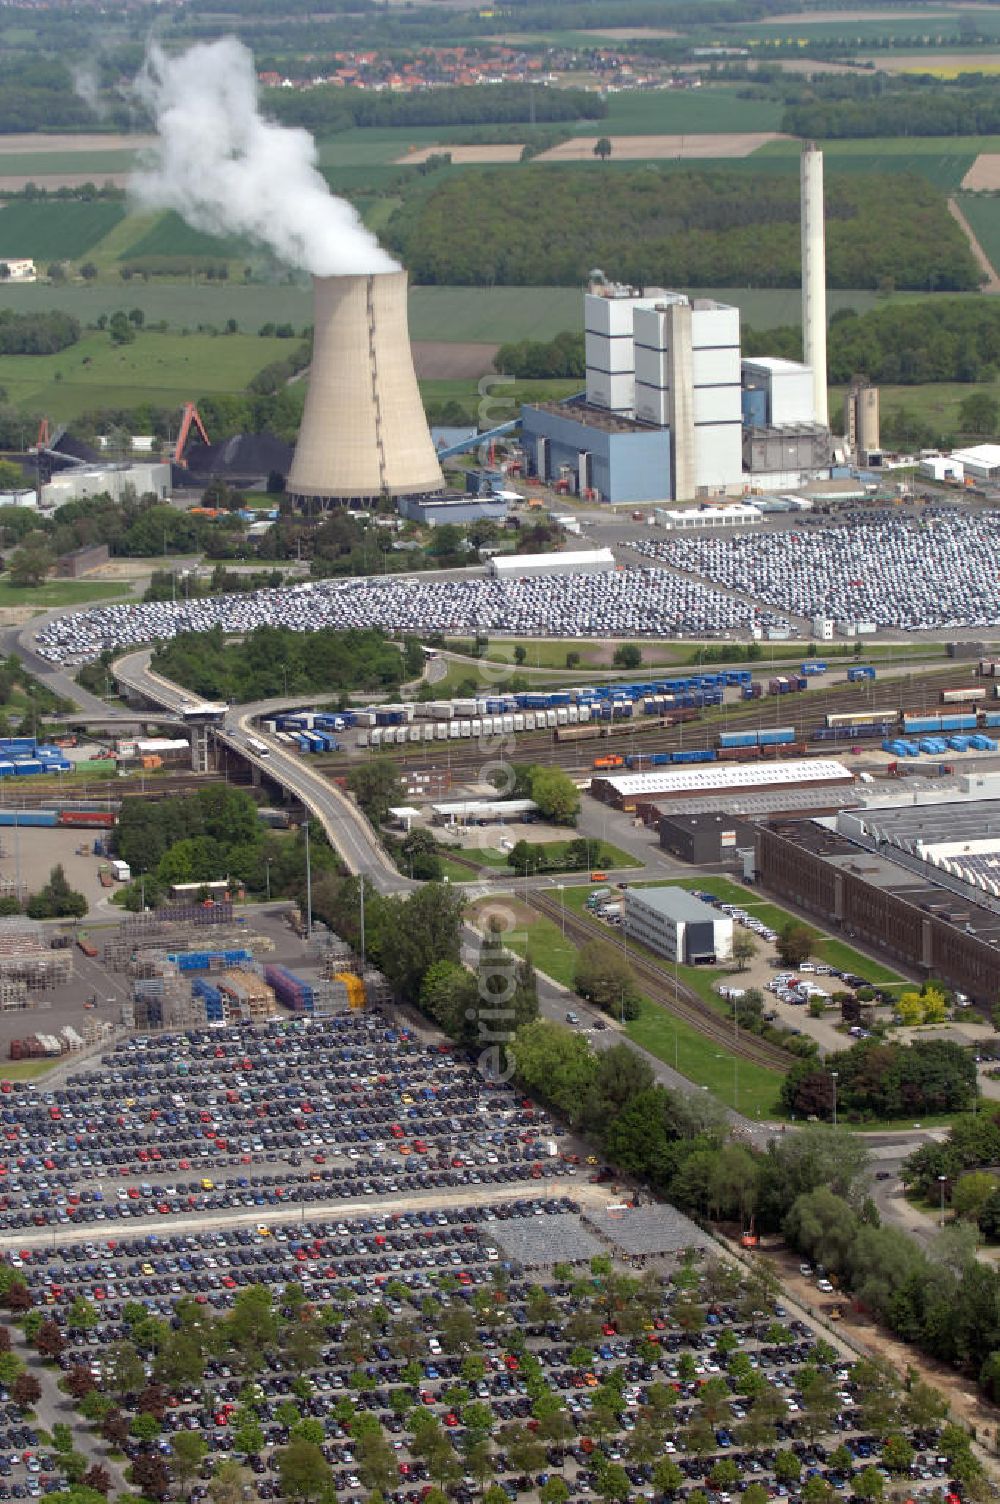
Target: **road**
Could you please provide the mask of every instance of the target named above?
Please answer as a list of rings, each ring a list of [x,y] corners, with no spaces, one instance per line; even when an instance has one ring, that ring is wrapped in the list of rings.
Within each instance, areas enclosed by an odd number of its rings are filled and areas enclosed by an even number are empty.
[[[285,697],[231,707],[214,733],[264,774],[283,784],[318,820],[330,842],[352,874],[361,876],[382,894],[405,893],[421,886],[398,872],[382,848],[369,822],[347,795],[253,723],[255,719],[269,716],[289,703],[298,704],[302,702]],[[121,683],[169,711],[179,711],[190,696],[149,668],[153,649],[143,649],[120,657],[113,666],[114,677]],[[250,744],[250,737],[269,748],[261,755]]]

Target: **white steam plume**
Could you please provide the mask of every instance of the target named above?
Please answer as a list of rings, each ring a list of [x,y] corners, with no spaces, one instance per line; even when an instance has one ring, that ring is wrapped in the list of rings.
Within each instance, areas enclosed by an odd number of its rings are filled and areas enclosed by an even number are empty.
[[[194,228],[221,235],[239,234],[270,248],[281,261],[319,276],[377,274],[396,270],[398,266],[364,226],[351,205],[332,195],[317,167],[315,142],[309,132],[272,123],[261,117],[252,55],[236,38],[228,37],[170,56],[152,44],[135,88],[153,118],[158,140],[150,159],[132,174],[129,189],[146,208],[173,208]]]

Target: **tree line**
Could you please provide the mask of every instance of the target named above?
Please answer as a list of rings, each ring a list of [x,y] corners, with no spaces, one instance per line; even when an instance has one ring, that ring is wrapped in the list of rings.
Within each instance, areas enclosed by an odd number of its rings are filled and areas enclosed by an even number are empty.
[[[789,104],[784,111],[781,129],[793,135],[817,139],[894,137],[980,136],[1000,133],[1000,103],[994,83],[984,83],[981,75],[973,75],[952,86],[918,87],[872,89],[868,97],[860,99],[812,99]]]
[[[966,1111],[972,1106],[976,1090],[976,1069],[968,1048],[947,1040],[916,1040],[909,1046],[872,1037],[825,1057],[821,1064],[806,1060],[792,1067],[782,1083],[781,1102],[792,1116],[831,1118],[836,1094],[837,1109],[844,1117],[859,1121]]]
[[[705,169],[675,170],[646,165],[638,169],[611,169],[596,163],[574,166],[529,165],[505,178],[503,194],[497,192],[494,172],[468,169],[403,202],[391,217],[383,238],[406,262],[415,281],[456,285],[582,285],[594,265],[604,266],[629,284],[676,287],[713,285],[798,286],[800,279],[799,194],[797,179]],[[827,193],[827,274],[831,287],[962,290],[978,288],[981,273],[941,191],[917,174],[830,176]],[[532,233],[511,237],[510,222],[532,223]],[[535,212],[540,201],[547,206],[543,218]]]
[[[421,672],[423,662],[418,643],[409,638],[403,652],[379,630],[325,628],[305,634],[285,628],[261,625],[237,641],[228,642],[220,626],[202,633],[183,633],[157,647],[152,665],[169,679],[202,696],[243,703],[278,695],[317,691],[332,697],[363,691],[398,688],[400,682]]]
[[[498,372],[511,375],[518,379],[538,379],[583,378],[586,367],[584,333],[562,331],[548,341],[525,340],[501,345],[494,358],[494,369]]]
[[[882,384],[905,385],[946,382],[977,382],[991,379],[1000,361],[1000,309],[989,300],[933,299],[906,302],[890,302],[862,314],[848,308],[838,310],[831,316],[828,339],[828,379],[833,385],[847,384],[856,373]],[[802,360],[802,328],[796,324],[765,331],[743,328],[743,353],[748,356],[765,353]]]
[[[0,355],[43,355],[56,353],[78,342],[81,332],[80,323],[75,317],[59,310],[31,312],[20,314],[9,308],[0,309]]]
[[[411,127],[518,123],[532,121],[545,123],[604,118],[608,111],[606,101],[594,91],[548,88],[529,84],[509,83],[486,89],[476,86],[441,87],[411,94],[348,89],[332,85],[300,90],[271,89],[264,92],[263,101],[268,112],[283,123],[302,126],[323,135],[355,127]]]

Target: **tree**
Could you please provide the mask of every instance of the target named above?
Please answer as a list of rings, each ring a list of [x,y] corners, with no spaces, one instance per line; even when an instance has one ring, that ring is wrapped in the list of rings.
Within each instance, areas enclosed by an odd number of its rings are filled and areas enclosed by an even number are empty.
[[[793,968],[801,964],[811,954],[815,938],[814,931],[807,925],[791,918],[779,931],[776,946],[777,953],[782,963]]]
[[[383,823],[391,806],[403,803],[403,786],[398,773],[397,765],[391,758],[379,757],[358,766],[349,773],[347,781],[349,791],[353,794],[359,807],[373,825],[377,827]]]
[[[537,805],[542,818],[556,824],[571,825],[575,823],[580,807],[580,793],[571,777],[559,767],[538,765],[530,768],[530,796]]]
[[[995,435],[1000,425],[1000,406],[987,392],[978,392],[970,395],[959,404],[958,415],[958,425],[962,432],[978,435]]]
[[[140,1453],[133,1461],[131,1467],[131,1479],[143,1497],[156,1500],[163,1500],[169,1492],[170,1484],[170,1474],[164,1461],[159,1455],[152,1453]]]
[[[868,1466],[855,1475],[852,1485],[855,1496],[863,1500],[872,1501],[880,1499],[884,1491],[884,1479],[878,1469],[873,1466]]]
[[[638,1016],[640,1009],[640,996],[634,984],[632,973],[621,952],[615,947],[601,940],[593,940],[583,945],[577,953],[573,979],[574,990],[582,997],[593,1003],[612,1016],[632,1019]]]
[[[672,1496],[682,1487],[684,1480],[684,1475],[676,1462],[670,1456],[663,1457],[654,1465],[652,1477],[653,1484],[657,1491],[668,1496]]]
[[[802,1488],[800,1496],[803,1504],[831,1504],[836,1495],[832,1485],[822,1476],[818,1474],[808,1478]]]
[[[190,1493],[190,1485],[198,1475],[201,1465],[209,1450],[206,1440],[199,1431],[182,1430],[172,1435],[171,1442],[172,1471],[185,1497]]]
[[[218,1463],[207,1485],[208,1494],[213,1504],[241,1504],[245,1497],[244,1490],[249,1484],[251,1473],[229,1458]]]
[[[802,1466],[801,1459],[793,1452],[786,1450],[780,1450],[775,1454],[774,1463],[774,1471],[777,1481],[787,1485],[797,1482],[801,1474]]]
[[[759,947],[750,933],[742,929],[738,929],[733,938],[732,945],[732,957],[736,965],[737,972],[745,972],[758,952]]]
[[[278,1472],[282,1494],[307,1504],[311,1501],[334,1499],[335,1492],[333,1475],[320,1447],[311,1442],[298,1439],[277,1450]]]
[[[110,1492],[112,1480],[109,1470],[99,1463],[94,1462],[83,1474],[79,1482],[86,1488],[106,1497]]]
[[[913,1447],[907,1439],[900,1433],[894,1433],[887,1438],[884,1444],[882,1455],[883,1464],[893,1474],[903,1474],[907,1473],[913,1461],[915,1453]]]
[[[81,277],[86,281],[92,281],[98,276],[98,267],[92,262],[89,261],[82,263],[79,269]]]
[[[593,148],[593,154],[605,162],[611,156],[613,148],[610,138],[606,136],[601,136],[596,142]],[[637,665],[626,664],[625,667],[636,667]]]
[[[124,311],[118,310],[109,317],[108,329],[113,345],[125,345],[135,341],[135,330]]]
[[[21,1410],[27,1410],[33,1407],[41,1397],[42,1391],[40,1381],[32,1374],[23,1371],[16,1377],[11,1393],[12,1402]]]
[[[961,1177],[953,1187],[951,1197],[952,1206],[958,1218],[977,1222],[990,1197],[999,1189],[996,1177],[985,1171],[973,1171]]]
[[[8,562],[8,573],[11,584],[20,587],[29,587],[36,586],[44,580],[54,564],[54,557],[43,541],[27,541],[13,553]]]
[[[82,1295],[78,1295],[71,1304],[68,1314],[68,1324],[70,1328],[87,1332],[93,1330],[99,1322],[100,1318],[97,1308],[91,1301]],[[60,865],[51,871],[49,886],[52,891],[61,893],[68,890],[64,872]]]
[[[614,665],[630,671],[638,669],[642,663],[642,651],[637,644],[627,643],[619,646],[615,651],[613,657]]]
[[[67,917],[81,917],[87,913],[88,903],[84,895],[70,888],[61,863],[51,869],[48,883],[29,899],[27,910],[29,917],[36,919]],[[69,1323],[71,1327],[78,1326],[83,1330],[90,1330],[98,1319],[98,1313],[89,1301],[82,1297],[77,1297],[69,1313]],[[74,1312],[80,1316],[80,1321],[74,1320]]]

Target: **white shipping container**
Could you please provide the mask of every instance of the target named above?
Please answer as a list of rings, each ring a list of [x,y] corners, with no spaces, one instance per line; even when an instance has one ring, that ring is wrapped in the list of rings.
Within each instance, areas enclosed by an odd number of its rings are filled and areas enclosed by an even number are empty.
[[[577,724],[578,720],[578,708],[575,704],[568,707],[568,718],[569,724]]]
[[[502,726],[503,732],[508,733],[513,732],[513,714],[504,714],[502,717]]]
[[[423,739],[425,742],[434,740],[435,729],[433,725],[429,723],[425,723],[423,727]]]
[[[523,712],[513,712],[513,731],[520,732],[525,729],[525,716]]]
[[[471,719],[463,719],[460,723],[460,734],[462,738],[471,737]]]
[[[556,709],[549,709],[544,712],[545,720],[545,726],[548,728],[554,728],[557,723]]]
[[[434,729],[435,739],[443,741],[448,739],[449,735],[449,723],[444,722],[440,722],[435,725]]]
[[[582,705],[578,707],[578,719],[580,724],[589,723],[591,716],[591,707],[587,705]]]
[[[524,729],[527,731],[534,731],[536,728],[536,715],[532,712],[526,712],[524,715]]]
[[[562,726],[568,724],[568,707],[560,707],[556,709],[556,724]]]
[[[449,739],[458,739],[460,736],[460,721],[452,720],[448,725],[448,733]]]
[[[375,727],[370,731],[370,745],[374,748],[382,746],[383,734],[381,728]]]
[[[478,738],[482,733],[483,726],[482,719],[478,717],[472,719],[471,726],[471,730],[472,736]]]
[[[410,743],[418,743],[421,739],[421,727],[413,725],[408,728],[408,739]]]
[[[476,711],[476,699],[454,699],[453,704],[454,714],[463,717],[470,717]]]
[[[357,745],[360,747],[367,747],[369,738],[367,731],[362,730],[358,732],[357,741]],[[282,740],[288,739],[282,733]]]

